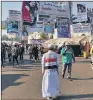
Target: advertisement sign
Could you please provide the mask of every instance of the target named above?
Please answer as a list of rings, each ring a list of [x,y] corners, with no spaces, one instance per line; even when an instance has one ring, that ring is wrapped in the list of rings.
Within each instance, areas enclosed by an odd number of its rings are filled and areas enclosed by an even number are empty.
[[[44,33],[54,33],[54,23],[45,23],[44,26]]]
[[[18,21],[9,21],[7,24],[7,33],[17,33],[18,35]]]
[[[28,25],[32,26],[36,24],[37,18],[38,5],[38,1],[23,1],[22,8],[22,17],[23,23],[24,25]]]
[[[44,27],[43,22],[37,22],[35,26],[31,27],[33,26],[27,26],[27,30],[29,33],[34,32],[44,32]]]
[[[69,19],[67,18],[58,17],[57,20],[57,24],[58,28],[57,26],[58,37],[61,38],[70,38],[71,37],[70,32],[70,30]]]
[[[59,4],[56,2],[49,2],[51,1],[47,2],[43,1],[45,2],[40,2],[39,13],[42,14],[46,14],[60,16],[70,18],[70,11],[69,6],[69,2],[62,2],[62,5],[61,3]]]
[[[73,29],[73,32],[76,33],[86,33],[86,32],[90,33],[91,31],[91,29],[90,24],[74,24],[72,25]]]
[[[16,10],[9,10],[9,18],[10,20],[21,21],[21,12]]]
[[[45,19],[49,19],[50,17],[50,15],[39,14],[39,21],[43,21]]]
[[[86,5],[82,4],[77,4],[77,14],[78,20],[79,22],[86,21],[87,21],[87,12]]]

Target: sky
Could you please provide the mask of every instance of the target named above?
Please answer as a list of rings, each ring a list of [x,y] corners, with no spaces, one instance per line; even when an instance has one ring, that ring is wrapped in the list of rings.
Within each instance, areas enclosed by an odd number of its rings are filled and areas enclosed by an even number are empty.
[[[8,15],[9,16],[8,12],[9,14],[9,10],[17,10],[21,11],[22,7],[22,2],[14,1],[15,2],[11,1],[6,2],[6,0],[4,3],[4,0],[1,4],[2,10],[2,21],[7,19]]]
[[[2,6],[2,21],[7,19],[9,15],[8,14],[9,12],[7,11],[12,10],[17,10],[21,11],[22,7],[22,2],[18,1],[9,1],[5,2],[7,1],[2,1],[1,5],[2,3],[1,8]],[[93,8],[93,1],[91,2],[73,2],[72,13],[76,15],[77,13],[77,8],[76,7],[77,3],[80,4],[85,4],[87,6],[85,7],[92,8]]]

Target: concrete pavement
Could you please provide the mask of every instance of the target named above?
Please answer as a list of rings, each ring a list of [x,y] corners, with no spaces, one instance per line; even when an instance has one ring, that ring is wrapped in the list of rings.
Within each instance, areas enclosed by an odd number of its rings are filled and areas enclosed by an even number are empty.
[[[37,63],[32,63],[32,62],[28,60],[27,61],[28,57],[25,57],[25,60],[23,64],[21,63],[19,67],[17,69],[16,65],[14,68],[11,66],[7,66],[4,68],[2,68],[2,100],[21,100],[43,100],[41,90],[42,82],[41,65],[39,60]],[[90,68],[89,63],[89,59],[77,58],[75,64],[73,64],[72,73],[72,77],[73,81],[68,81],[65,75],[65,79],[62,79],[61,70],[62,66],[61,62],[61,58],[59,58],[60,62],[60,72],[59,76],[60,80],[60,92],[61,92],[60,96],[55,100],[93,100],[93,70]]]

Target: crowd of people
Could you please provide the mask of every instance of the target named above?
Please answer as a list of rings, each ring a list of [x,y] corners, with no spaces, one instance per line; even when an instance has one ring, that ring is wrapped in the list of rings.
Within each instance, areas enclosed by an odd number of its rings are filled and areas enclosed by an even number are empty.
[[[6,58],[8,57],[8,61],[10,65],[12,62],[13,67],[16,60],[17,66],[18,68],[19,64],[19,58],[21,62],[23,59],[24,61],[24,57],[23,57],[25,53],[25,50],[29,55],[29,60],[34,60],[35,62],[40,59],[41,59],[41,57],[43,53],[43,46],[41,45],[37,46],[36,44],[34,45],[29,45],[29,46],[25,48],[25,45],[22,44],[18,45],[20,44],[8,45],[6,43],[2,43],[1,46],[1,67],[5,67],[5,64],[4,63],[6,62]]]
[[[58,55],[61,54],[62,58],[62,78],[64,79],[66,71],[68,68],[68,72],[67,79],[71,81],[72,81],[71,75],[72,69],[72,65],[73,61],[75,64],[75,57],[74,52],[69,43],[65,42],[67,43],[64,43],[61,47],[57,48],[58,47],[52,44],[51,46],[49,43],[48,48],[48,52],[47,50],[45,54],[44,51],[44,47],[41,45],[31,45],[33,44],[27,45],[25,48],[25,45],[21,44],[20,45],[16,44],[12,45],[8,45],[3,43],[1,45],[1,66],[4,67],[4,63],[6,60],[6,56],[8,57],[9,65],[11,62],[14,67],[14,63],[16,60],[17,66],[18,68],[19,66],[19,58],[21,61],[24,60],[24,57],[23,57],[25,53],[25,51],[27,52],[29,56],[29,60],[34,60],[35,63],[36,61],[41,59],[42,65],[42,72],[43,76],[42,83],[42,95],[45,99],[45,97],[49,100],[53,100],[53,97],[58,96],[60,94],[59,79],[59,59]],[[93,70],[93,45],[90,51],[91,56],[92,55],[91,57],[92,61],[91,59],[92,68]]]

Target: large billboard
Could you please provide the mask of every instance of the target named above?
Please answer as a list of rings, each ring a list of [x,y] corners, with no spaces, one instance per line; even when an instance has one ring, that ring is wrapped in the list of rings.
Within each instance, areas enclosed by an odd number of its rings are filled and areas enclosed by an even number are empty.
[[[23,1],[22,8],[22,17],[23,23],[24,25],[28,25],[32,26],[36,24],[37,18],[38,5],[38,1]]]
[[[54,33],[54,26],[55,28],[53,21],[52,23],[50,22],[48,23],[44,23],[44,33]]]
[[[43,1],[45,2],[40,2],[39,13],[40,14],[46,14],[60,16],[70,18],[70,13],[69,2],[63,2],[58,4],[57,0],[56,2],[49,2],[51,1],[47,2],[49,1]]]
[[[18,26],[18,21],[8,21],[7,24],[7,33],[17,33],[18,35],[18,28],[19,24]]]
[[[31,27],[33,26],[28,26],[27,24],[27,29],[28,33],[35,32],[44,32],[44,27],[43,22],[37,22],[35,26]]]
[[[9,20],[21,21],[21,11],[13,10],[9,10]]]
[[[69,19],[68,18],[58,17],[57,20],[57,27],[58,37],[61,38],[70,38],[71,36],[70,32],[70,28]]]
[[[77,4],[77,14],[78,20],[79,22],[86,21],[87,21],[87,9],[85,4]]]
[[[91,28],[90,24],[86,24],[85,23],[81,24],[73,24],[72,26],[74,34],[75,33],[90,33],[91,32]]]

